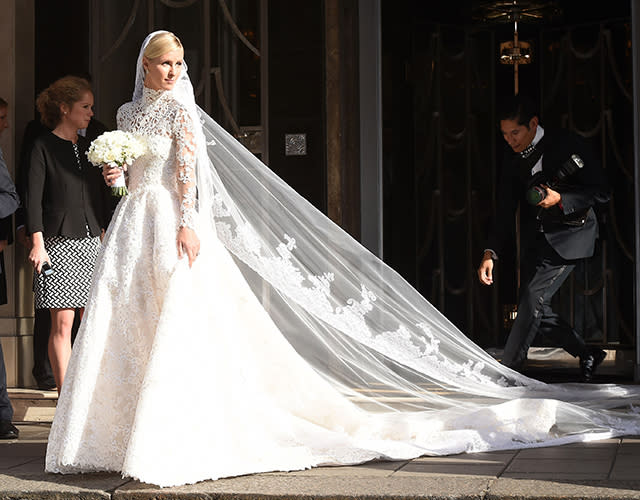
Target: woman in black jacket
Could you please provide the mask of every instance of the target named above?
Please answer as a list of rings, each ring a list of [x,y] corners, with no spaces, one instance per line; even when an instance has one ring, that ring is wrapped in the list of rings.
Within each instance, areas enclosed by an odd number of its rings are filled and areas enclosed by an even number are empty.
[[[37,107],[44,125],[51,129],[37,138],[32,148],[27,174],[25,195],[26,229],[33,244],[28,258],[34,269],[35,309],[48,308],[51,315],[51,331],[49,339],[49,357],[57,387],[60,392],[71,351],[71,332],[76,308],[82,313],[87,300],[93,270],[107,219],[107,193],[100,170],[88,162],[86,152],[90,144],[88,140],[78,134],[78,130],[86,128],[93,114],[93,96],[89,82],[79,77],[66,76],[53,83],[38,96]]]

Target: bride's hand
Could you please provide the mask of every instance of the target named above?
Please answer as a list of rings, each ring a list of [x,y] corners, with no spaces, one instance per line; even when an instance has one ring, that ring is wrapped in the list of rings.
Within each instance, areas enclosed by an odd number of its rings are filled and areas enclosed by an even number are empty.
[[[116,179],[122,175],[123,175],[122,169],[116,167],[112,167],[106,164],[104,164],[102,168],[102,174],[106,184],[109,186],[112,186]]]
[[[185,254],[188,258],[190,268],[199,254],[200,250],[200,241],[194,230],[187,227],[181,227],[178,232],[177,241],[178,257],[181,259]]]

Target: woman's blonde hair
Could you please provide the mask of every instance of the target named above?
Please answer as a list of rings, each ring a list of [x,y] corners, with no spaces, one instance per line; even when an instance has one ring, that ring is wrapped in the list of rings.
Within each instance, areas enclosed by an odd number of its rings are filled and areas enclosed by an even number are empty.
[[[51,129],[55,128],[60,122],[62,118],[61,106],[64,104],[71,109],[74,103],[80,101],[86,93],[92,91],[90,83],[86,79],[75,76],[66,76],[57,80],[39,94],[36,101],[36,105],[41,117],[42,124]]]
[[[182,44],[176,35],[170,32],[160,33],[154,36],[149,42],[143,54],[147,59],[153,59],[174,50],[180,49],[184,50]]]

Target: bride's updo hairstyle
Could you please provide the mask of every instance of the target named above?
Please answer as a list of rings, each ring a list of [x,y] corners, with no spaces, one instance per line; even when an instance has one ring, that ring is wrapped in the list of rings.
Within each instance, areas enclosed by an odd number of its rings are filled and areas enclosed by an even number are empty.
[[[154,36],[149,42],[143,54],[147,59],[153,59],[174,50],[180,49],[184,50],[182,44],[175,34],[168,32],[163,32]]]
[[[66,76],[57,80],[39,94],[36,101],[36,105],[41,117],[42,124],[51,129],[55,128],[60,122],[62,118],[62,112],[61,107],[63,104],[67,106],[71,109],[74,103],[80,101],[86,93],[92,91],[90,83],[86,79],[75,76]]]

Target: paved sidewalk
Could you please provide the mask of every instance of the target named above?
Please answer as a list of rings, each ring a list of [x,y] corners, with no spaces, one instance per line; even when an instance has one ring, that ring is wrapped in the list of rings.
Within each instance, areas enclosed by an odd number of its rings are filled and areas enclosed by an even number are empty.
[[[203,499],[271,499],[413,499],[640,499],[640,436],[568,445],[559,447],[423,458],[400,462],[379,462],[350,467],[327,467],[288,473],[271,473],[198,483],[194,485],[164,489],[122,478],[117,474],[54,475],[43,473],[44,458],[50,424],[22,424],[20,440],[0,442],[0,500],[19,499],[116,499],[120,500]]]

